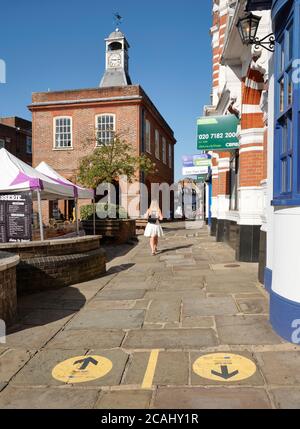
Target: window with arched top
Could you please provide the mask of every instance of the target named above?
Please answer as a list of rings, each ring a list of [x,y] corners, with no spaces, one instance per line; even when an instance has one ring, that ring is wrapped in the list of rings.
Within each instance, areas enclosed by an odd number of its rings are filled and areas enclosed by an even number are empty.
[[[111,143],[115,136],[116,122],[114,114],[102,114],[96,116],[96,128],[97,146],[100,146],[102,144],[107,144]]]
[[[113,42],[109,44],[109,48],[108,46],[109,51],[120,50],[122,49],[122,44],[119,42]]]

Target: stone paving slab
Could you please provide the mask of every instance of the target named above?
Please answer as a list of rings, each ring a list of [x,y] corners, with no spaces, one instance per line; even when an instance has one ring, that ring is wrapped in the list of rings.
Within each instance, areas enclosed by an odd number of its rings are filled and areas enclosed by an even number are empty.
[[[257,289],[255,283],[243,280],[235,282],[236,281],[230,281],[223,279],[218,280],[214,280],[206,279],[206,291],[213,293],[227,293],[231,294],[244,293],[255,293]]]
[[[8,386],[0,396],[0,409],[88,409],[93,408],[98,398],[99,394],[98,390],[83,390],[71,388],[25,388]]]
[[[32,310],[26,311],[26,313],[20,316],[20,322],[25,325],[45,325],[49,323],[56,322],[61,324],[61,327],[69,321],[77,312],[73,310],[69,310],[63,309],[65,310],[41,309]]]
[[[246,316],[216,316],[216,321],[217,331],[222,345],[225,344],[245,345],[249,344],[253,345],[258,344],[279,344],[283,342],[274,332],[266,316],[256,315],[250,315]]]
[[[82,310],[84,312],[88,312],[91,310],[96,310],[100,311],[107,310],[129,310],[134,308],[135,306],[136,301],[134,300],[117,300],[115,301],[111,300],[105,301],[105,300],[94,299],[88,303]]]
[[[9,381],[31,358],[31,353],[27,351],[20,349],[8,349],[5,353],[1,354],[0,359],[0,382],[5,383]]]
[[[143,282],[121,281],[110,285],[110,290],[129,290],[127,289],[134,290],[151,290],[155,289],[156,285],[154,282]]]
[[[296,388],[292,388],[290,387],[288,388],[279,388],[271,390],[271,395],[273,396],[276,408],[283,409],[295,409],[299,410],[300,408],[300,387]]]
[[[189,370],[189,357],[187,352],[159,352],[155,373],[153,381],[153,385],[184,385],[188,384]],[[139,352],[133,354],[127,369],[123,384],[132,385],[140,385],[142,384],[149,360],[150,353]]]
[[[103,301],[112,300],[132,300],[141,299],[145,296],[146,290],[120,290],[122,291],[116,290],[105,289],[96,295],[94,299],[97,300],[105,300]]]
[[[188,327],[203,328],[213,328],[215,325],[215,321],[214,317],[208,317],[210,316],[205,317],[199,316],[189,316],[183,315],[182,322],[182,326],[188,328]]]
[[[165,300],[176,299],[191,298],[193,299],[205,297],[205,292],[201,290],[197,289],[191,290],[186,288],[182,290],[162,290],[158,289],[154,291],[147,291],[145,295],[145,299],[158,299],[163,301]]]
[[[237,314],[238,310],[233,299],[230,297],[218,297],[216,298],[202,298],[198,299],[184,298],[183,301],[183,316],[205,316],[230,315]]]
[[[229,385],[234,386],[242,386],[244,385],[256,387],[257,386],[264,386],[265,382],[263,378],[258,365],[254,357],[251,353],[245,351],[241,352],[239,351],[237,354],[245,357],[253,362],[257,365],[257,369],[255,373],[250,377],[243,380],[234,381]],[[191,369],[191,385],[198,385],[213,386],[211,385],[220,386],[224,386],[228,387],[228,382],[224,382],[221,378],[220,381],[207,379],[202,377],[197,374]],[[200,353],[192,352],[190,354],[191,368],[194,362],[200,357],[208,353]],[[231,369],[234,370],[234,368]]]
[[[90,329],[94,328],[101,329],[129,329],[140,328],[142,325],[144,320],[145,312],[144,310],[105,310],[101,311],[95,310],[91,310],[87,312],[80,312],[66,327],[67,330],[72,329]]]
[[[8,333],[6,337],[6,344],[12,348],[17,347],[22,348],[26,350],[37,350],[41,348],[61,329],[62,325],[60,321],[58,322],[53,322],[46,325],[39,326],[37,325],[29,326],[31,325],[15,325],[9,329]]]
[[[193,349],[205,346],[208,347],[217,345],[218,343],[215,333],[212,329],[164,329],[159,332],[159,336],[156,330],[133,330],[129,332],[124,342],[123,347],[129,349],[151,349],[155,348],[170,349]]]
[[[199,280],[193,281],[187,283],[185,279],[182,278],[182,280],[174,280],[170,282],[164,281],[159,282],[159,283],[156,289],[158,292],[163,291],[169,291],[173,292],[178,291],[184,291],[188,289],[190,291],[199,290],[203,290],[204,286]]]
[[[241,312],[245,314],[269,314],[269,306],[266,300],[262,298],[244,298],[242,299],[236,299],[236,301]]]
[[[125,390],[107,391],[101,393],[100,399],[98,401],[95,408],[100,409],[145,409],[149,408],[151,400],[152,395],[152,391],[134,390],[129,390]]]
[[[272,407],[266,391],[262,389],[246,388],[203,388],[199,387],[183,388],[169,388],[163,387],[158,389],[154,401],[153,408],[158,409],[267,409]]]
[[[87,329],[83,330],[71,329],[73,330],[65,330],[61,332],[52,339],[46,346],[47,349],[74,349],[78,348],[78,345],[86,349],[93,348],[97,348],[108,349],[120,347],[123,339],[125,335],[125,332],[120,330],[103,330],[99,329],[91,330]]]
[[[171,300],[167,301],[158,300],[156,299],[152,301],[148,310],[146,313],[145,322],[156,323],[158,322],[163,323],[177,321],[179,322],[180,318],[181,300],[172,298]]]
[[[268,383],[272,385],[289,385],[291,386],[296,385],[300,385],[300,348],[296,351],[283,351],[279,353],[275,352],[256,353],[257,360],[260,364],[261,369]]]

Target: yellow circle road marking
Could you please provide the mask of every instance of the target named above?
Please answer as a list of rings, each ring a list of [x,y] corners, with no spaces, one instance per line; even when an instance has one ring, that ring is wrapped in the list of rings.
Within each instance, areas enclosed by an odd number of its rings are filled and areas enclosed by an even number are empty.
[[[249,359],[243,356],[229,353],[217,353],[200,356],[193,364],[193,371],[201,377],[215,381],[226,382],[230,382],[239,381],[251,377],[256,371],[256,365]]]
[[[99,378],[103,377],[110,372],[113,366],[111,360],[102,356],[90,355],[85,356],[79,356],[68,359],[56,365],[52,371],[52,375],[56,380],[71,384],[75,383],[79,383],[91,381]]]

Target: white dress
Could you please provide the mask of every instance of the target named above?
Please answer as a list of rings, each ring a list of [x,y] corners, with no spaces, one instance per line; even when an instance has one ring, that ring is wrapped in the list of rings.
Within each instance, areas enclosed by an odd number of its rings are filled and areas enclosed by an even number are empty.
[[[160,224],[156,213],[152,212],[152,216],[150,216],[157,219],[157,220],[155,224],[148,222],[146,227],[145,229],[144,236],[147,237],[153,237],[158,236],[156,237],[161,237],[165,234],[163,234],[163,230]]]

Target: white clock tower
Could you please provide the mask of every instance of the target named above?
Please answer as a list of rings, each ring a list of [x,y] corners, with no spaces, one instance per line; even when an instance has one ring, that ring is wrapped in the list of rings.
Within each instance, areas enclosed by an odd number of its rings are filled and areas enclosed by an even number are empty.
[[[107,39],[105,39],[106,45],[106,63],[105,72],[100,83],[100,87],[124,86],[131,85],[131,80],[129,76],[128,69],[128,53],[129,45],[123,33],[117,28],[114,32],[111,33]]]

